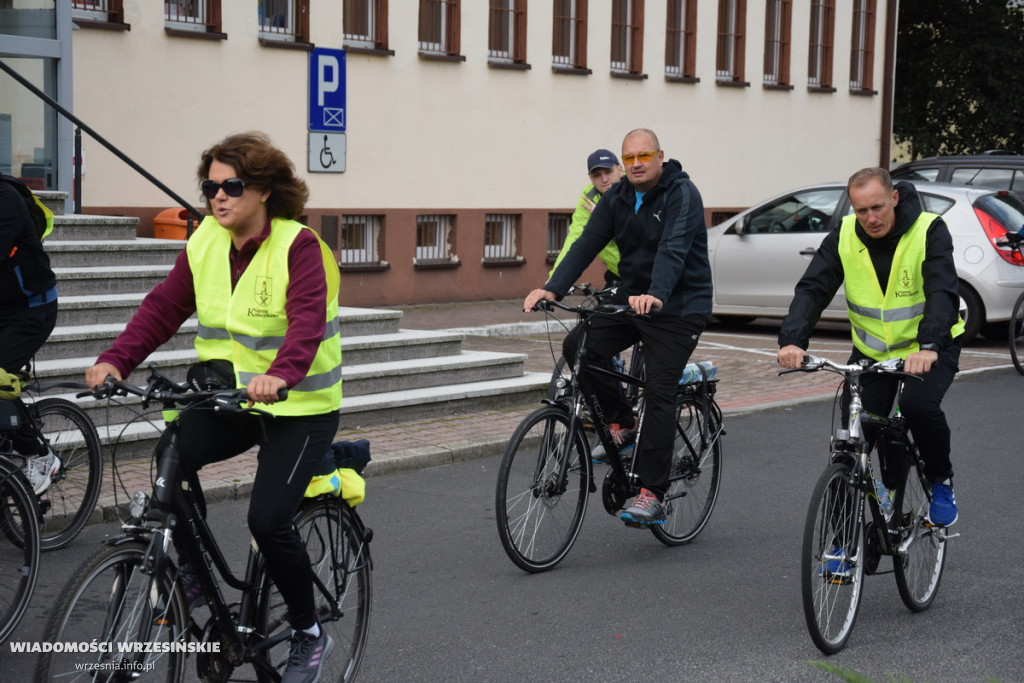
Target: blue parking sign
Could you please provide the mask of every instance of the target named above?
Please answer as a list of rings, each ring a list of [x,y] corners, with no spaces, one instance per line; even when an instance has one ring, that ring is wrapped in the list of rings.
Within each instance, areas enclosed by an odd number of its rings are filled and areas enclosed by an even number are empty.
[[[317,47],[310,51],[309,66],[309,131],[344,132],[346,128],[346,62],[344,50]]]

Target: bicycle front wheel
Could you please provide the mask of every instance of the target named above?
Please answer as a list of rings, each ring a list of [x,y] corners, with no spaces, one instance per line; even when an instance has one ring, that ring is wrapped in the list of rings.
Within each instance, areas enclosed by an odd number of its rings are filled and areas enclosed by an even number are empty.
[[[133,680],[144,677],[148,680],[182,681],[185,670],[185,652],[175,652],[171,644],[188,642],[187,612],[179,587],[174,583],[174,569],[169,565],[162,575],[155,577],[145,569],[146,544],[140,541],[131,541],[120,545],[104,548],[75,572],[59,594],[60,599],[47,625],[43,642],[97,646],[98,651],[91,651],[89,647],[44,653],[38,662],[35,681]]]
[[[41,506],[44,511],[41,526],[43,551],[54,550],[65,546],[77,536],[92,514],[100,494],[102,479],[102,456],[98,434],[92,422],[82,409],[70,401],[50,396],[30,404],[28,409],[42,436],[61,462],[60,471],[52,478],[52,485],[41,495]]]
[[[303,505],[294,523],[295,529],[307,551],[313,568],[315,606],[320,625],[333,641],[333,648],[321,667],[320,681],[339,683],[354,680],[365,650],[370,617],[372,597],[369,539],[357,514],[344,500],[330,496],[323,496]],[[269,637],[285,628],[289,628],[287,606],[264,569],[263,577],[256,582],[263,587],[258,620],[264,637]],[[287,663],[289,640],[285,639],[269,651],[270,662],[282,673]]]
[[[1013,363],[1019,373],[1024,374],[1024,292],[1018,298],[1014,306],[1012,316],[1009,322],[1009,346]]]
[[[864,494],[851,486],[851,469],[847,464],[833,463],[823,473],[813,491],[804,529],[801,559],[801,575],[803,606],[807,627],[816,646],[825,654],[834,654],[844,647],[853,629],[861,600],[864,572],[864,531],[863,508]]]
[[[713,401],[707,411],[707,430],[702,430],[705,419],[704,406],[694,398],[685,398],[678,407],[677,434],[675,439],[669,488],[665,496],[667,523],[650,527],[653,534],[662,542],[670,546],[682,545],[690,542],[705,528],[717,500],[721,482],[721,432],[722,420],[719,408]]]
[[[2,510],[0,517],[0,643],[5,642],[20,621],[29,604],[38,575],[40,546],[39,542],[38,509],[36,497],[22,474],[18,465],[4,458],[0,458],[0,503]]]
[[[943,572],[947,546],[943,529],[924,525],[930,503],[927,482],[916,467],[910,467],[905,480],[896,491],[894,520],[897,530],[897,551],[894,557],[894,571],[899,593],[905,605],[915,613],[928,609],[936,596]]]
[[[500,467],[496,489],[495,506],[499,536],[506,553],[515,564],[526,571],[539,572],[552,568],[568,553],[581,528],[590,489],[589,451],[583,431],[579,429],[569,436],[570,418],[566,411],[557,407],[544,407],[528,415],[514,432],[506,448]]]

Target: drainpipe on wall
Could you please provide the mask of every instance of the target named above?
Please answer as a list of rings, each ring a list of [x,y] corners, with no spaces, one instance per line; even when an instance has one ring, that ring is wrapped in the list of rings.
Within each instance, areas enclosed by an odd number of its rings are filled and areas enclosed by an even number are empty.
[[[886,7],[886,23],[885,38],[882,113],[880,141],[880,167],[888,169],[892,162],[892,148],[896,46],[898,18],[898,0],[887,0]]]

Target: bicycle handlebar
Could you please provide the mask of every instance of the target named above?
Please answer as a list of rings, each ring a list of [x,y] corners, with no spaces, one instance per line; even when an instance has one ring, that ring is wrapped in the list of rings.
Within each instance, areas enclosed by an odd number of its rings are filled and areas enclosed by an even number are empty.
[[[594,314],[601,314],[609,316],[624,315],[633,315],[637,316],[654,314],[662,309],[659,308],[652,308],[650,314],[638,314],[629,306],[625,304],[601,304],[596,307],[591,307],[582,305],[576,306],[570,306],[555,300],[542,299],[535,304],[534,311],[549,311],[553,308],[557,308],[565,311],[587,316]]]
[[[783,370],[779,372],[779,376],[795,372],[813,372],[823,370],[843,375],[848,378],[856,378],[863,374],[874,373],[889,374],[923,380],[921,376],[903,371],[904,362],[903,358],[894,358],[881,361],[873,361],[864,360],[858,363],[846,364],[837,363],[827,358],[806,354],[801,367]]]

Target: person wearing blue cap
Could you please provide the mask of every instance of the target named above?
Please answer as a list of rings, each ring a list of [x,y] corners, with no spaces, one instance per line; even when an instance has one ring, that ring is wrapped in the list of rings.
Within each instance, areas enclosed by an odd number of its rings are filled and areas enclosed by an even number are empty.
[[[568,252],[570,247],[581,235],[597,203],[605,192],[623,177],[623,169],[614,153],[605,149],[598,149],[589,155],[587,161],[588,174],[591,182],[584,188],[580,195],[572,217],[565,241],[549,273],[550,277]],[[605,280],[608,285],[618,280],[618,265],[620,258],[617,246],[613,240],[606,245],[598,255],[606,266]]]

